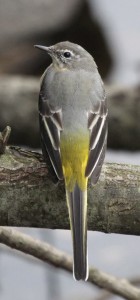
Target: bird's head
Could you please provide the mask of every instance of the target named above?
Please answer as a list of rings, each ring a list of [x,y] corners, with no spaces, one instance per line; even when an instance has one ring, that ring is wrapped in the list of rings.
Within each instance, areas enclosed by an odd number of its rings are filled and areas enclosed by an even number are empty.
[[[85,68],[89,68],[91,63],[91,62],[95,64],[91,55],[83,48],[77,44],[75,44],[67,41],[65,42],[61,42],[49,47],[37,45],[35,45],[35,47],[45,51],[52,57],[53,64],[59,68],[64,69],[73,69],[77,68],[78,69]]]

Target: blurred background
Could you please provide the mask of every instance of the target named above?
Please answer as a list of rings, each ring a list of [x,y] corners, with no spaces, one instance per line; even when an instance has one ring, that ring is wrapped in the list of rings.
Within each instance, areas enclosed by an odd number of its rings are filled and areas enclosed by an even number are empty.
[[[34,44],[51,45],[57,42],[67,40],[78,43],[87,49],[94,57],[106,86],[109,109],[109,126],[108,149],[105,161],[135,164],[140,164],[140,31],[140,0],[87,0],[38,0],[7,0],[0,3],[0,22],[1,26],[0,43],[0,131],[9,124],[12,128],[10,143],[33,148],[40,149],[37,108],[38,104],[39,79],[46,67],[50,62],[49,57],[33,47]],[[83,299],[87,300],[98,299],[103,292],[87,283],[78,283],[73,280],[72,276],[63,271],[56,270],[36,260],[2,246],[0,246],[0,299],[5,300],[13,299],[18,300],[56,300]],[[140,266],[139,255],[140,237],[113,234],[109,235],[90,231],[88,235],[89,245],[89,264],[117,276],[131,278],[140,277]],[[20,229],[34,237],[44,240],[67,252],[72,253],[70,231],[50,230]],[[113,297],[104,299],[121,299],[118,297]]]

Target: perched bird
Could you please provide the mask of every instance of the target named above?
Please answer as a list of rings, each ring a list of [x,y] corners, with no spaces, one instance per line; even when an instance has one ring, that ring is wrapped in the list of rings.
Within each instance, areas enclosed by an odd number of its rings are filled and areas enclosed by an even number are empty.
[[[52,57],[52,63],[46,70],[42,77],[39,98],[39,117],[41,137],[42,150],[51,172],[53,176],[65,181],[66,195],[72,233],[74,262],[73,267],[73,275],[76,280],[87,280],[88,276],[87,249],[87,186],[89,176],[93,184],[96,184],[100,174],[105,155],[107,136],[107,109],[105,93],[102,81],[98,72],[96,64],[92,56],[84,49],[80,46],[67,41],[61,42],[49,47],[38,45],[34,46],[45,51]]]

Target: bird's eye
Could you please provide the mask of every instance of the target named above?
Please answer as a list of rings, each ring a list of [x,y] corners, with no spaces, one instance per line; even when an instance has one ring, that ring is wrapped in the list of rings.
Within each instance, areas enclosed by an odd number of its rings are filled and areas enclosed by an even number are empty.
[[[71,53],[69,51],[65,51],[63,55],[64,55],[65,58],[70,58],[71,57]]]

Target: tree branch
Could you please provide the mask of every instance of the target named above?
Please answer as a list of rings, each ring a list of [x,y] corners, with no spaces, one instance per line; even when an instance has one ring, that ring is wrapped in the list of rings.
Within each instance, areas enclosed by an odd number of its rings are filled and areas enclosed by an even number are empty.
[[[0,156],[0,226],[13,226],[49,228],[69,229],[69,224],[68,213],[66,205],[64,183],[62,182],[56,185],[52,182],[45,163],[44,162],[41,154],[21,149],[17,147],[6,147],[6,153]],[[88,185],[88,229],[110,233],[118,233],[140,235],[140,166],[127,165],[121,164],[105,164],[100,179],[96,186]]]
[[[0,227],[0,243],[4,244],[10,247],[25,253],[33,256],[37,258],[54,266],[55,267],[63,269],[69,272],[72,272],[72,258],[61,251],[46,243],[36,240],[29,236],[15,230],[7,228]],[[101,288],[105,288],[105,289],[129,300],[140,300],[140,290],[132,285],[125,279],[117,279],[116,277],[107,274],[95,268],[90,268],[88,282],[96,285]]]

